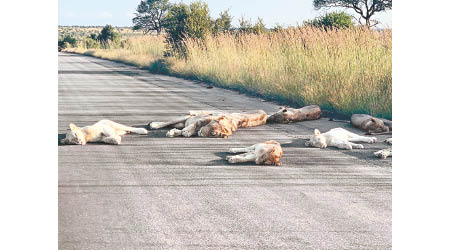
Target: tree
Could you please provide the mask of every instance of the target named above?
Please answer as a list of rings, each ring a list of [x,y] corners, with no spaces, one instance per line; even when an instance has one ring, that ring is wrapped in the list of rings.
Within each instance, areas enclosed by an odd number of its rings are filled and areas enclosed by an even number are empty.
[[[249,19],[248,21],[244,16],[240,16],[242,17],[239,20],[239,29],[238,27],[239,32],[244,33],[251,33],[253,31],[252,26],[251,20]]]
[[[279,32],[283,30],[284,29],[283,26],[278,23],[274,24],[276,25],[270,30],[274,32]]]
[[[132,30],[143,30],[145,34],[150,33],[148,32],[156,31],[159,36],[161,32],[168,12],[171,6],[168,0],[141,0],[136,10],[135,16],[132,20],[134,25]]]
[[[166,33],[166,42],[170,49],[169,54],[174,53],[183,56],[185,56],[184,40],[188,38],[193,38],[201,41],[205,39],[206,35],[212,32],[213,25],[214,23],[210,16],[207,4],[200,1],[196,1],[188,5],[181,3],[173,5],[168,14],[166,22],[164,26]]]
[[[254,26],[253,24],[252,30],[254,34],[261,34],[266,31],[266,28],[262,18],[258,17],[257,20],[257,21]]]
[[[231,31],[231,27],[232,17],[228,14],[229,10],[227,10],[225,11],[220,13],[218,18],[214,21],[213,34],[229,32]]]
[[[325,7],[339,7],[350,8],[360,15],[360,17],[358,20],[361,25],[365,25],[367,27],[371,27],[375,26],[380,23],[375,20],[371,20],[372,16],[377,12],[385,11],[388,9],[392,9],[392,0],[313,0],[313,4],[316,9],[319,9]],[[365,20],[365,24],[361,22],[361,18]]]
[[[324,29],[335,28],[348,28],[353,26],[352,20],[352,16],[349,15],[342,11],[343,12],[336,12],[328,13],[324,16],[321,16],[309,21],[305,21],[304,24],[320,28],[326,28]]]
[[[101,31],[99,35],[97,37],[97,41],[98,39],[105,48],[109,43],[111,43],[118,44],[120,41],[120,36],[114,29],[111,25],[105,25],[105,26]]]

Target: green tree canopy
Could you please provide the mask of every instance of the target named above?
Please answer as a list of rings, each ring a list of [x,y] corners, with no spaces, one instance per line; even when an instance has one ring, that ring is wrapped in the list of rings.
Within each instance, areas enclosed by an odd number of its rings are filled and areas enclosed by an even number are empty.
[[[181,3],[173,5],[168,14],[165,26],[164,27],[167,34],[166,37],[166,42],[170,48],[170,52],[180,55],[185,55],[185,50],[183,41],[187,38],[193,38],[203,40],[207,34],[211,33],[214,23],[210,16],[207,4],[200,1],[196,1],[188,5]]]
[[[135,16],[132,20],[133,24],[134,24],[133,29],[136,30],[142,30],[146,34],[153,31],[157,31],[158,36],[161,32],[169,10],[171,6],[168,0],[141,0],[136,10]]]
[[[253,33],[257,34],[261,34],[265,32],[266,32],[266,28],[262,18],[258,17],[256,22],[255,25],[253,25],[252,29]]]
[[[352,20],[352,16],[349,15],[342,11],[343,12],[336,12],[328,13],[323,16],[318,17],[310,21],[307,21],[303,23],[306,25],[310,25],[316,27],[328,29],[331,28],[348,28],[353,26]]]
[[[119,40],[120,39],[120,35],[116,32],[112,26],[108,24],[109,25],[105,25],[103,29],[102,29],[100,33],[96,38],[102,42],[106,42],[110,41],[115,42]]]
[[[356,13],[360,15],[360,18],[358,19],[359,23],[368,27],[372,27],[380,23],[375,20],[371,20],[371,19],[375,13],[385,11],[388,9],[392,9],[392,0],[313,0],[313,4],[316,9],[326,8],[333,7],[340,7],[353,9]],[[361,18],[365,20],[364,24],[361,20]]]
[[[225,11],[220,13],[218,18],[215,20],[213,30],[214,34],[221,33],[231,32],[231,27],[232,17],[228,14],[229,10],[227,10]]]

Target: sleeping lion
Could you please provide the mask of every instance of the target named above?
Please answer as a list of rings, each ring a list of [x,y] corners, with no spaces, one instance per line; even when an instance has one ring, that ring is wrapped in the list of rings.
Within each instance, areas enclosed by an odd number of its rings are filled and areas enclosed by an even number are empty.
[[[392,121],[386,119],[378,118],[372,116],[367,114],[353,114],[351,117],[350,121],[344,120],[339,120],[331,118],[328,120],[339,122],[350,123],[353,127],[358,128],[366,132],[366,134],[370,135],[374,135],[389,134],[392,130]]]
[[[267,120],[267,123],[289,123],[310,120],[315,120],[320,118],[322,113],[320,107],[316,105],[309,105],[311,106],[306,106],[299,109],[289,108],[284,107],[279,111],[269,116]]]
[[[283,154],[281,146],[279,142],[272,140],[261,143],[255,144],[249,147],[241,148],[231,148],[229,153],[244,153],[237,155],[231,156],[227,156],[226,159],[229,163],[240,163],[253,161],[259,165],[274,165],[281,166],[282,164],[280,160]]]
[[[305,141],[305,146],[311,147],[324,148],[329,146],[333,146],[342,149],[350,150],[356,148],[361,149],[365,147],[361,144],[357,144],[353,142],[360,142],[375,143],[378,139],[375,137],[367,137],[358,135],[354,133],[348,131],[342,128],[334,128],[325,133],[322,133],[317,129],[314,130],[314,134],[309,141]]]
[[[387,119],[376,118],[370,115],[364,114],[353,114],[351,117],[351,124],[352,126],[360,129],[367,132],[369,134],[380,134],[387,133],[392,130],[392,121],[386,120]]]
[[[102,120],[92,125],[83,127],[81,128],[72,123],[69,126],[71,131],[67,133],[65,138],[61,140],[61,144],[85,145],[88,142],[101,142],[109,144],[114,144],[116,145],[121,143],[121,135],[128,133],[147,134],[147,130],[144,128],[138,128],[126,126],[109,120]]]
[[[167,122],[153,122],[149,123],[150,129],[157,129],[167,127],[175,127],[168,131],[166,135],[168,137],[175,137],[179,136],[190,137],[196,135],[203,137],[219,137],[226,138],[232,134],[237,128],[258,126],[266,123],[267,115],[263,110],[261,110],[251,113],[225,113],[213,111],[190,111],[188,115],[176,118]]]

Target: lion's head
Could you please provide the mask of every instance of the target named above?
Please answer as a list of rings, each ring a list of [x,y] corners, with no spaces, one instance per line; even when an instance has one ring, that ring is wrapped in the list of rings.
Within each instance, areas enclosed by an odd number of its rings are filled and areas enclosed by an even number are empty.
[[[383,121],[379,119],[375,118],[371,117],[373,118],[368,119],[363,122],[362,121],[361,128],[364,130],[370,133],[380,133],[389,132],[389,127],[385,125]]]
[[[316,129],[314,130],[314,134],[310,139],[310,140],[305,142],[305,146],[310,147],[325,148],[327,147],[326,138],[322,135],[318,129]]]
[[[69,126],[70,127],[70,131],[67,133],[65,138],[61,140],[61,143],[64,144],[81,145],[85,145],[86,143],[85,135],[84,134],[82,130],[74,124],[71,123]]]
[[[290,113],[286,107],[283,107],[277,112],[271,115],[267,118],[267,122],[270,123],[284,123],[288,121],[289,115]]]
[[[272,165],[280,166],[282,165],[281,158],[283,154],[283,152],[281,146],[277,141],[271,140],[269,141],[264,142],[268,148],[269,146],[270,148],[270,152],[267,152],[257,160],[257,164]]]
[[[232,134],[234,125],[232,119],[229,118],[225,116],[221,116],[218,118],[213,120],[209,123],[201,128],[198,132],[198,135],[202,137],[219,137],[226,138]]]

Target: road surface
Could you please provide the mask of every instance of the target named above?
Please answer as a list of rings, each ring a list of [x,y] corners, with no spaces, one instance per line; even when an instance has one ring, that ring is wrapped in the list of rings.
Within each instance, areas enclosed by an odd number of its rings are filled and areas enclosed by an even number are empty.
[[[361,134],[344,123],[333,122],[323,119],[293,124],[277,124],[237,130],[229,139],[211,138],[165,138],[166,129],[150,131],[148,135],[125,135],[119,146],[99,144],[59,146],[59,249],[318,249],[391,249],[392,189],[392,160],[379,160],[372,155],[374,151],[387,147],[383,142],[367,145],[366,149],[347,151],[331,148],[327,149],[307,148],[303,144],[316,127],[323,131],[340,126]],[[162,121],[184,114],[189,110],[203,110],[240,111],[262,109],[269,113],[277,111],[280,105],[220,88],[208,88],[202,83],[149,73],[138,68],[96,58],[72,54],[59,53],[59,140],[72,122],[81,127],[103,119],[109,119],[124,124],[145,127],[151,121]],[[270,139],[278,140],[283,146],[283,167],[257,166],[252,164],[230,165],[224,160],[230,147],[247,146]],[[387,136],[378,136],[380,142]]]

